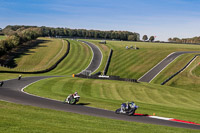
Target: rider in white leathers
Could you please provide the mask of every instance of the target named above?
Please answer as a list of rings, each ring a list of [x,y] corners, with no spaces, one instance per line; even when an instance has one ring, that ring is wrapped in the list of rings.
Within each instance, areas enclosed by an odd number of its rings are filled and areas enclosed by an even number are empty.
[[[68,103],[69,103],[70,99],[73,99],[73,97],[78,95],[78,93],[76,91],[74,94],[70,94],[66,99],[65,101]]]

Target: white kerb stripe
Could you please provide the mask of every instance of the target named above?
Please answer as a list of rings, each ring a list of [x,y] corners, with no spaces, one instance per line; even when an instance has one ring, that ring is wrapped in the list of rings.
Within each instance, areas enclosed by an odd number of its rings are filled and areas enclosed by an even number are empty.
[[[170,120],[175,118],[169,118],[156,116],[149,116],[147,117],[153,118],[165,120]]]

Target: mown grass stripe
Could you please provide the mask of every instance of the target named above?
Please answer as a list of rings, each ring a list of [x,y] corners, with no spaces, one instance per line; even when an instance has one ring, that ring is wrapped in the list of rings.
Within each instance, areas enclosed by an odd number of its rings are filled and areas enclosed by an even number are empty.
[[[57,88],[52,90],[60,89],[57,90],[58,94],[52,91],[45,91],[46,95],[50,96],[54,99],[62,99],[66,98],[66,93],[73,93],[74,91],[78,91],[81,97],[81,103],[90,103],[89,106],[95,107],[99,107],[101,108],[114,110],[120,106],[120,103],[128,101],[134,101],[141,106],[140,111],[145,113],[151,113],[155,111],[163,116],[167,117],[180,118],[186,118],[187,120],[194,121],[198,122],[198,118],[200,118],[200,116],[195,116],[195,115],[191,118],[180,115],[177,111],[181,111],[184,115],[185,111],[184,110],[192,111],[193,110],[199,111],[200,104],[199,98],[198,100],[199,94],[197,93],[193,93],[193,91],[189,91],[175,88],[162,86],[162,90],[160,85],[156,85],[152,84],[151,85],[140,83],[139,84],[126,82],[122,82],[102,80],[83,79],[75,78],[61,78],[57,84],[61,84],[63,85],[56,86],[49,84],[52,86]],[[165,110],[169,110],[171,112],[176,111],[171,115]],[[36,87],[30,86],[33,90],[31,88],[31,93]],[[190,98],[187,97],[188,94],[193,96]],[[39,93],[40,89],[37,93],[40,95],[44,95],[41,93]],[[42,86],[36,86],[38,88],[42,88]],[[64,93],[63,88],[67,89]],[[46,86],[48,82],[46,82],[45,84]],[[199,102],[192,102],[195,101],[199,101]],[[35,84],[40,84],[39,82]],[[183,99],[185,100],[183,104]],[[47,93],[54,93],[50,94]]]

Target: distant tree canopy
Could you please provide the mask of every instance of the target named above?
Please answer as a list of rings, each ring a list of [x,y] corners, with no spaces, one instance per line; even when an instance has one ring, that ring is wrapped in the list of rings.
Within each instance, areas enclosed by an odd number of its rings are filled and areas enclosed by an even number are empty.
[[[148,36],[146,35],[144,35],[142,39],[143,40],[145,41],[148,40]]]
[[[49,36],[50,37],[56,37],[60,36],[71,37],[91,38],[100,39],[108,39],[125,40],[130,40],[128,39],[129,37],[131,41],[139,41],[140,36],[138,33],[126,31],[107,31],[93,30],[79,29],[61,28],[56,28],[41,26],[43,27],[29,26],[21,26],[15,25],[17,26],[11,26],[9,25],[3,29],[3,33],[7,35],[12,35],[19,31],[21,31],[25,29],[32,28],[39,28],[41,29],[41,33],[43,37]]]
[[[24,30],[30,28],[38,28],[35,26],[27,26],[21,25],[23,26],[15,25],[13,26],[9,25],[7,26],[3,29],[3,32],[4,34],[10,36],[8,35],[12,35],[16,33]]]
[[[151,36],[149,39],[149,41],[153,42],[155,38],[153,37],[155,36]]]
[[[128,41],[138,41],[137,35],[135,34],[133,35],[128,35]]]
[[[31,40],[33,40],[40,36],[41,36],[41,29],[39,28],[30,28],[26,29],[26,28],[22,30],[23,29],[21,29],[16,32],[13,32],[13,34],[8,36],[7,38],[0,41],[0,56],[4,55],[5,53],[9,51],[13,48],[17,47],[17,46],[22,44]]]
[[[0,27],[0,33],[4,34],[8,36],[7,38],[0,41],[0,56],[4,55],[5,53],[9,51],[13,48],[17,47],[17,46],[29,41],[36,39],[38,37],[42,37],[40,36],[47,37],[62,37],[60,36],[69,37],[77,37],[86,38],[105,39],[113,39],[122,40],[139,41],[140,35],[137,33],[135,33],[127,31],[107,31],[93,30],[79,29],[59,28],[54,28],[42,26],[42,27],[33,26],[15,25],[14,26],[8,25],[2,30]]]
[[[170,42],[183,43],[200,43],[200,37],[186,38],[181,39],[177,37],[173,37],[175,38],[169,38],[168,41]]]

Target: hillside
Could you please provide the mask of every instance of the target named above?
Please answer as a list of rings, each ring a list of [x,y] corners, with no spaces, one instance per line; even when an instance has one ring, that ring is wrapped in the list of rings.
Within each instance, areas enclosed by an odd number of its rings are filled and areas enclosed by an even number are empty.
[[[85,104],[88,106],[111,110],[113,111],[117,108],[119,108],[121,103],[127,101],[135,101],[137,105],[139,105],[138,113],[148,114],[152,115],[154,113],[159,116],[175,118],[199,123],[199,113],[200,109],[199,102],[199,92],[195,90],[184,89],[184,90],[178,87],[171,87],[145,83],[134,83],[118,81],[97,80],[65,77],[58,78],[54,78],[42,80],[29,86],[25,91],[40,96],[62,101],[66,98],[68,94],[78,91],[81,96],[81,103]],[[137,47],[141,48],[137,50],[129,49],[127,50],[123,47],[127,45],[130,47],[133,42],[125,42],[109,41],[106,45],[98,44],[98,41],[93,40],[92,42],[97,44],[100,48],[104,56],[103,63],[99,70],[102,70],[109,52],[110,48],[114,49],[115,54],[112,59],[110,69],[117,72],[117,69],[112,69],[112,67],[117,61],[118,67],[123,67],[123,64],[130,62],[127,66],[131,67],[133,64],[138,66],[138,70],[140,73],[135,75],[138,77],[150,68],[150,66],[142,66],[146,60],[151,60],[147,62],[152,66],[158,62],[155,56],[165,56],[175,50],[197,50],[199,47],[192,45],[176,45],[172,44],[168,45],[149,43],[137,43]],[[88,66],[92,57],[92,54],[89,47],[86,45],[74,40],[70,40],[71,48],[69,55],[59,64],[57,68],[50,72],[39,75],[69,75],[79,72]],[[150,131],[163,130],[160,126],[149,126],[146,124],[142,124],[139,126],[148,126]],[[165,127],[165,130],[175,132],[182,132],[182,129],[169,128]],[[5,74],[8,76],[0,76],[1,79],[10,78],[15,75]],[[138,71],[134,70],[129,73],[129,75],[133,75]],[[92,118],[91,120],[98,121],[102,118]],[[191,57],[183,56],[185,61]],[[133,131],[144,132],[143,130],[138,129]],[[122,71],[120,75],[127,75],[121,70]],[[144,55],[153,55],[151,58]],[[94,124],[95,129],[99,127]],[[25,76],[35,76],[33,75],[22,75]],[[164,48],[167,52],[162,52]],[[68,115],[66,119],[71,119]],[[120,122],[119,126],[124,126]],[[128,60],[129,55],[132,59]],[[180,57],[178,61],[183,60]],[[9,122],[9,120],[5,120],[5,122]],[[35,48],[39,50],[39,47]],[[37,52],[41,54],[41,51]],[[141,53],[144,56],[140,56]],[[139,69],[145,69],[142,71]],[[23,114],[21,118],[24,118]],[[188,130],[189,132],[193,130]]]
[[[115,41],[107,41],[106,47],[114,49],[110,65],[108,72],[108,75],[115,75],[126,78],[134,78],[138,79],[168,55],[173,52],[178,51],[196,51],[200,50],[200,47],[197,45],[177,44],[154,43],[145,42]],[[130,49],[126,49],[126,46],[131,47],[131,46],[135,47],[135,45],[139,48],[138,50]],[[91,40],[89,41],[96,44],[97,45],[101,45],[97,43],[101,42],[98,40]]]

